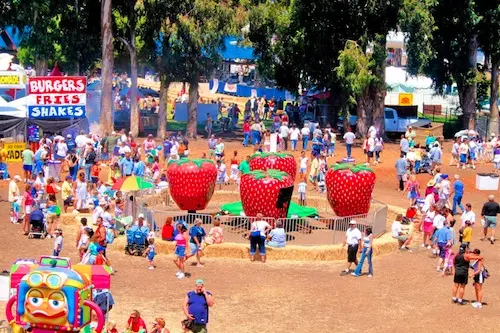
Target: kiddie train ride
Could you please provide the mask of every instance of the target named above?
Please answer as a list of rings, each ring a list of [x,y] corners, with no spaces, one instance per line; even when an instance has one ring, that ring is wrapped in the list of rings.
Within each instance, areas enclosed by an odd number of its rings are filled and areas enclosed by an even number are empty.
[[[92,312],[94,312],[97,323],[93,329],[96,333],[100,333],[104,327],[105,319],[102,311],[97,304],[92,301],[92,289],[110,289],[110,273],[106,266],[90,265],[71,265],[68,258],[45,256],[41,256],[39,263],[22,260],[17,261],[11,268],[10,277],[10,289],[13,294],[6,305],[6,317],[14,332],[20,332],[25,331],[37,333],[60,332],[76,332],[91,333]]]

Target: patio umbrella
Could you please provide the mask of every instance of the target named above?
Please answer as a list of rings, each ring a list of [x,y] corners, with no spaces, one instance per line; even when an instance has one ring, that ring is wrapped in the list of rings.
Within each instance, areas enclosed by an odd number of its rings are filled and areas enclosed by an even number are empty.
[[[135,191],[149,189],[155,188],[153,183],[148,181],[141,177],[134,176],[130,176],[128,177],[119,179],[112,187],[111,189],[113,190],[126,191]]]

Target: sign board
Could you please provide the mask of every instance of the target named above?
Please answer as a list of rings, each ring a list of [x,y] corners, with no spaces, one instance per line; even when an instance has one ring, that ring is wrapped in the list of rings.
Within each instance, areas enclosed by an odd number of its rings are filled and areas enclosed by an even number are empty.
[[[22,160],[22,153],[26,147],[26,143],[22,142],[18,142],[16,143],[5,143],[4,146],[4,150],[6,151],[7,155],[6,162],[21,162]]]
[[[23,72],[19,71],[0,71],[0,89],[25,89],[27,81],[26,75]]]
[[[87,86],[86,81],[86,77],[31,77],[28,83],[28,110],[29,118],[33,119],[76,118],[86,118],[86,102],[87,94],[86,90]]]
[[[399,93],[398,101],[398,105],[401,106],[412,106],[413,104],[413,94],[409,93]]]

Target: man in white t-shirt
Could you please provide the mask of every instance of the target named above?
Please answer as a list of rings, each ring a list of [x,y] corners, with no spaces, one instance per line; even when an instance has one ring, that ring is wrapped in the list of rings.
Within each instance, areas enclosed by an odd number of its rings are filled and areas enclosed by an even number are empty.
[[[362,235],[360,231],[356,226],[356,221],[352,219],[349,223],[349,229],[347,230],[343,245],[344,248],[347,243],[348,248],[347,249],[347,264],[346,268],[341,275],[344,275],[349,273],[350,268],[353,263],[356,265],[358,264],[357,255],[359,247],[360,249],[361,243]]]
[[[301,130],[301,134],[303,145],[303,150],[306,151],[307,149],[309,139],[310,135],[310,131],[309,124],[307,123],[305,123],[303,128]]]
[[[392,237],[398,240],[399,244],[400,245],[402,250],[409,250],[409,246],[412,240],[412,236],[410,235],[409,235],[408,231],[403,231],[403,227],[401,222],[403,218],[403,214],[398,214],[395,221],[393,222],[391,227]]]
[[[292,152],[296,150],[298,140],[300,135],[300,131],[295,124],[293,124],[291,129],[290,130],[290,139],[292,148]]]
[[[476,214],[472,211],[472,207],[470,203],[466,203],[465,207],[465,211],[463,213],[461,217],[461,225],[463,229],[465,226],[465,222],[470,220],[472,228],[475,224],[476,220]]]
[[[76,135],[75,142],[76,146],[81,149],[84,148],[87,142],[87,136],[86,136],[84,131],[81,131],[79,135],[77,137]]]
[[[288,146],[289,132],[290,132],[288,126],[287,127],[286,123],[282,123],[282,124],[279,130],[280,136],[282,142],[282,146],[285,151],[288,150]]]
[[[347,158],[350,159],[351,157],[352,146],[356,137],[354,133],[351,130],[351,128],[348,128],[346,133],[344,134],[343,138],[345,141],[346,148],[347,154]]]

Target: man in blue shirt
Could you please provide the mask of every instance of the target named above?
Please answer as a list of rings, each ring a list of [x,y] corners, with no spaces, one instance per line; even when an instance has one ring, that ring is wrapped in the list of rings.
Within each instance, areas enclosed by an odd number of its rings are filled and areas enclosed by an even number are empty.
[[[197,262],[197,267],[203,267],[200,260],[200,255],[201,247],[203,239],[206,235],[205,229],[201,226],[202,221],[200,218],[196,218],[194,222],[196,224],[189,230],[190,240],[190,244],[191,254],[186,256],[186,260],[195,255],[197,259],[198,263]]]
[[[67,135],[66,144],[68,149],[68,153],[74,152],[76,148],[76,144],[74,140],[73,139],[71,134],[69,134]]]
[[[195,290],[188,292],[185,299],[183,303],[183,310],[185,314],[188,319],[193,321],[194,325],[191,329],[192,332],[203,333],[207,332],[206,328],[208,323],[209,317],[209,307],[212,307],[214,305],[214,301],[213,297],[211,293],[205,290],[203,280],[197,279],[195,283]]]
[[[404,154],[402,153],[401,152],[400,157],[396,162],[395,165],[397,177],[397,179],[399,183],[399,191],[403,191],[404,189],[405,176],[407,172],[408,164]]]
[[[134,165],[133,174],[137,176],[143,177],[145,173],[145,166],[144,162],[137,158],[133,161],[135,162]]]
[[[126,156],[119,162],[122,176],[124,177],[132,175],[134,166],[134,163],[130,155],[130,153],[126,153]]]
[[[463,211],[459,214],[461,214],[465,211],[464,207],[461,203],[464,191],[464,185],[462,181],[460,180],[460,176],[456,174],[454,177],[455,177],[455,181],[453,185],[452,195],[454,192],[453,201],[453,208],[452,206],[453,215],[457,215],[457,209],[456,211],[457,206]]]

